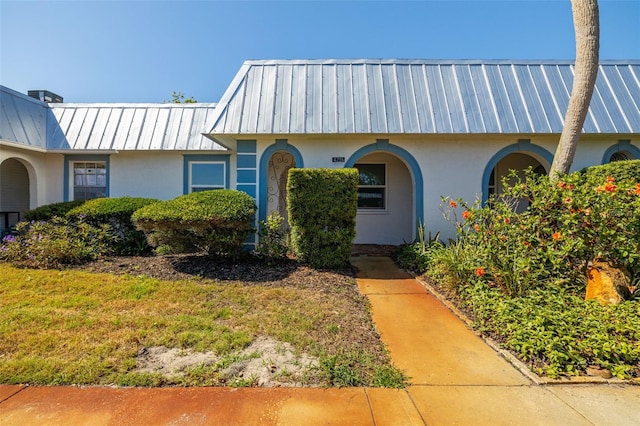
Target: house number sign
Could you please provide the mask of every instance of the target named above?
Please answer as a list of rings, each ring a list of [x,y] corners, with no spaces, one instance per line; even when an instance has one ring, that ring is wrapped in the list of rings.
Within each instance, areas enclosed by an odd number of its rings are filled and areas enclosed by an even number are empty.
[[[345,161],[345,157],[332,157],[332,162],[335,163],[344,163]]]

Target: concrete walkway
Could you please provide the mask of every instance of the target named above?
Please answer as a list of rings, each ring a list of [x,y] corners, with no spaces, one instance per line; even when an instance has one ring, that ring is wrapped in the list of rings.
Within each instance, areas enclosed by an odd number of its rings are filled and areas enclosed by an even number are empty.
[[[358,287],[371,301],[373,318],[396,366],[404,370],[411,379],[411,386],[404,390],[368,388],[320,389],[306,388],[188,388],[132,389],[93,387],[44,387],[0,386],[0,425],[137,425],[182,424],[205,425],[429,425],[445,424],[476,425],[640,425],[640,386],[604,385],[564,385],[540,386],[533,383],[490,348],[413,278],[396,267],[388,257],[353,257],[353,263],[359,270]]]

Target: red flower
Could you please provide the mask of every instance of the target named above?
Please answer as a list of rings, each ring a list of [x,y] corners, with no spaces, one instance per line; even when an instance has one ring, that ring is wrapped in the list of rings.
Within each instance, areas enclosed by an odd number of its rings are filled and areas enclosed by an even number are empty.
[[[476,268],[476,270],[474,272],[475,275],[479,277],[481,277],[485,275],[485,269],[482,267],[478,267],[480,268]]]
[[[462,215],[463,219],[468,220],[470,218],[471,214],[468,210],[467,210],[462,213]]]
[[[457,203],[453,200],[451,200],[450,199],[449,204],[451,208],[455,208],[457,207]]]

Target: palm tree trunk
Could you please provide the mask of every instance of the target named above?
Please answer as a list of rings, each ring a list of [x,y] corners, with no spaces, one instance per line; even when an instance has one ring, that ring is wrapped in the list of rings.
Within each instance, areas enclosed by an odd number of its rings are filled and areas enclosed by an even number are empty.
[[[554,180],[558,174],[568,173],[571,167],[594,89],[598,68],[599,44],[599,16],[597,0],[571,0],[576,42],[576,56],[574,82],[565,118],[564,126],[549,174]]]

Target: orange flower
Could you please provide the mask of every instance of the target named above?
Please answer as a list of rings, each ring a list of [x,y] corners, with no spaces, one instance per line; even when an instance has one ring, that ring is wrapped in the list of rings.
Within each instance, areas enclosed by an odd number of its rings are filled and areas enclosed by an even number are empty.
[[[639,182],[636,186],[635,194],[636,192],[636,194],[640,195],[640,184]]]
[[[481,277],[485,275],[485,269],[482,267],[478,267],[480,268],[476,268],[476,270],[474,272],[475,275],[479,277]]]
[[[451,208],[455,208],[457,207],[457,203],[453,200],[451,200],[450,199],[449,204]]]
[[[504,218],[504,223],[507,224],[511,223],[510,222],[510,219],[507,217]]]
[[[462,213],[462,215],[463,219],[468,220],[470,218],[471,214],[468,210],[467,210]]]
[[[617,188],[617,186],[610,182],[606,184],[604,189],[605,189],[606,192],[615,192]]]
[[[557,188],[564,189],[566,185],[566,183],[562,181],[561,181],[559,182],[558,182],[557,186],[559,187]]]
[[[565,198],[564,202],[567,204],[573,203],[572,202],[572,198],[570,197],[566,197],[568,198]]]
[[[480,230],[480,226],[478,224],[474,224],[473,229],[477,232],[481,231]]]
[[[613,177],[609,176],[606,178],[606,182],[608,183],[612,183],[616,180]]]
[[[555,232],[552,234],[552,238],[555,240],[560,240],[562,237],[560,233],[559,232]]]
[[[531,243],[527,241],[524,241],[523,244],[524,245],[529,248],[531,247]]]

